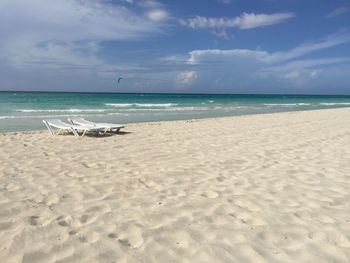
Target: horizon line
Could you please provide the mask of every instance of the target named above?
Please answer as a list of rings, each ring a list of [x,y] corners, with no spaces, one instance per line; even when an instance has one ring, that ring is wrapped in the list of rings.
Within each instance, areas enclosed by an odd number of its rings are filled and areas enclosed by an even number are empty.
[[[184,93],[178,92],[122,92],[94,91],[47,91],[35,90],[31,91],[23,90],[0,90],[0,93],[5,93],[3,92],[10,93],[65,93],[77,93],[100,94],[147,94],[176,95],[180,95],[178,94],[185,95],[242,95],[240,96],[248,95],[252,96],[256,95],[265,96],[350,96],[350,92],[349,94],[311,94],[289,93],[202,93],[196,92],[192,93],[182,92]]]

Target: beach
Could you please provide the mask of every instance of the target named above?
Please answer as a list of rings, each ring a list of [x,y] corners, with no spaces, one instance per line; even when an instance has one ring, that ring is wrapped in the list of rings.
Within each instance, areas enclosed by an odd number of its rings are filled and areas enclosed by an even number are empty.
[[[252,262],[350,262],[350,108],[344,108],[203,119],[129,124],[120,135],[78,138],[71,135],[52,136],[46,131],[0,133],[0,262]]]

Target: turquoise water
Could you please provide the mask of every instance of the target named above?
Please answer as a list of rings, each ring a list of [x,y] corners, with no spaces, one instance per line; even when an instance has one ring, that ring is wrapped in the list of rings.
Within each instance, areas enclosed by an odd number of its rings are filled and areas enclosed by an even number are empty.
[[[106,93],[55,93],[33,92],[0,92],[0,131],[11,131],[44,129],[42,119],[57,118],[64,120],[73,116],[80,116],[95,121],[99,121],[119,123],[127,123],[151,121],[188,119],[252,114],[319,109],[350,107],[350,96],[301,96],[279,95],[227,95],[187,94],[128,94]]]

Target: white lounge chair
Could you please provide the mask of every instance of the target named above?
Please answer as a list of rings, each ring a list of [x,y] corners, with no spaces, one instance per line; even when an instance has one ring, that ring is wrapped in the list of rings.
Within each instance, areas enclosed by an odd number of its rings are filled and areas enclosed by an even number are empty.
[[[58,119],[52,119],[50,120],[43,120],[44,123],[52,135],[59,135],[62,130],[72,131],[75,136],[78,136],[83,137],[86,133],[87,132],[100,132],[103,130],[102,129],[98,127],[94,127],[90,125],[89,126],[83,125],[74,125],[68,124]],[[55,128],[59,129],[57,133],[54,132],[53,128]],[[78,131],[81,131],[81,135],[79,135]]]
[[[88,126],[90,125],[94,127],[98,127],[102,129],[105,129],[105,133],[106,132],[109,130],[113,131],[114,130],[117,132],[121,129],[125,127],[125,126],[119,124],[103,123],[97,123],[89,121],[83,118],[72,118],[67,120],[74,125],[83,125]]]
[[[72,125],[65,123],[58,119],[51,119],[49,120],[43,120],[44,125],[45,124],[51,135],[59,135],[62,130],[73,132],[74,136],[78,136],[76,131],[73,129]],[[55,132],[53,128],[59,129],[58,130],[55,134]]]

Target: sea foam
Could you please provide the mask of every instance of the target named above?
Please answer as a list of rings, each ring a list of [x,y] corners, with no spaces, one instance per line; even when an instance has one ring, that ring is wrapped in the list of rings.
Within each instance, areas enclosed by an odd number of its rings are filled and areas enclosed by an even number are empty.
[[[134,106],[139,107],[171,107],[176,106],[179,104],[171,103],[161,103],[157,104],[143,103],[106,103],[103,105],[107,106],[116,107],[130,107]]]
[[[105,112],[108,110],[100,109],[17,109],[16,112],[31,113],[39,113],[43,112],[54,113],[62,113],[67,112],[67,113],[92,112]]]

